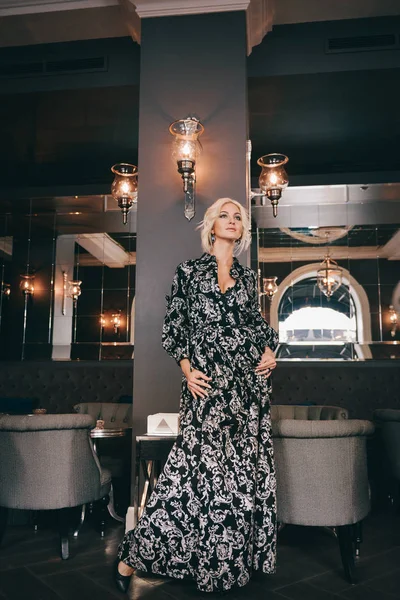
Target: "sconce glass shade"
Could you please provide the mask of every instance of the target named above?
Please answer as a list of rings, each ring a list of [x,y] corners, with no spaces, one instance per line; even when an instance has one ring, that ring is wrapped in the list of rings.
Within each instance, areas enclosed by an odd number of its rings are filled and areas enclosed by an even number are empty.
[[[342,282],[342,269],[338,265],[336,261],[327,256],[321,264],[321,268],[317,272],[317,284],[322,293],[329,299],[333,294],[340,286]]]
[[[274,276],[273,277],[263,278],[262,283],[263,281],[263,290],[262,294],[267,296],[271,300],[278,290],[278,286],[276,282],[278,277]]]
[[[72,280],[68,281],[68,283],[69,287],[68,288],[68,297],[72,298],[75,302],[76,302],[78,298],[81,294],[81,285],[82,281],[76,280]]]
[[[123,214],[123,223],[127,224],[128,213],[133,204],[137,202],[138,176],[138,170],[136,166],[128,163],[120,163],[115,165],[110,169],[115,175],[115,177],[111,187],[111,194],[116,201]]]
[[[26,296],[29,295],[33,295],[34,293],[34,283],[35,275],[30,274],[32,275],[26,274],[28,275],[21,275],[20,289]]]
[[[203,132],[204,128],[197,118],[190,118],[175,121],[170,125],[169,130],[174,137],[172,148],[172,157],[178,168],[183,180],[183,186],[185,197],[185,216],[189,221],[195,216],[195,201],[194,194],[196,177],[195,176],[195,167],[198,156],[201,154],[202,147],[198,138]]]
[[[287,156],[279,153],[272,153],[261,157],[257,160],[257,164],[262,167],[262,170],[259,179],[259,186],[263,193],[270,199],[273,210],[274,217],[277,217],[277,210],[279,199],[281,198],[282,192],[288,185],[289,181],[288,176],[284,167],[289,160]]]
[[[195,163],[202,151],[202,147],[198,137],[205,131],[203,126],[196,118],[186,118],[188,119],[177,120],[170,125],[169,131],[174,137],[172,148],[172,159],[178,163],[178,166],[181,161],[187,161]]]

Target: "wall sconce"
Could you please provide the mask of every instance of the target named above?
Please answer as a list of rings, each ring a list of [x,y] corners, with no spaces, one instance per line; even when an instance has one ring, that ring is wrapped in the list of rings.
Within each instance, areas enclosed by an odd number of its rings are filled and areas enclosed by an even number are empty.
[[[172,147],[172,159],[177,162],[178,171],[181,175],[183,180],[183,187],[185,198],[184,216],[190,221],[195,216],[195,186],[196,180],[195,171],[196,161],[202,150],[201,144],[198,138],[204,131],[204,127],[196,117],[189,117],[188,118],[176,121],[171,124],[169,128],[170,133],[174,136]]]
[[[11,288],[10,284],[6,283],[3,283],[2,286],[2,294],[8,298],[11,294]]]
[[[20,288],[22,292],[26,297],[31,296],[34,294],[34,283],[35,275],[33,274],[28,274],[24,275],[19,276],[21,277]]]
[[[391,330],[390,332],[392,337],[394,338],[396,334],[398,323],[398,315],[393,305],[389,305],[389,318],[391,325]]]
[[[317,272],[317,284],[322,293],[329,299],[340,286],[342,282],[342,269],[338,266],[337,262],[332,259],[328,255],[322,262],[320,268]]]
[[[62,310],[62,314],[66,316],[66,298],[73,298],[74,308],[76,309],[77,300],[81,293],[81,287],[82,281],[76,280],[68,280],[68,276],[67,272],[63,271],[63,289]]]
[[[119,208],[121,209],[123,216],[123,225],[127,224],[128,213],[133,204],[137,203],[138,191],[138,169],[135,165],[127,163],[119,163],[110,168],[115,175],[115,177],[111,187],[111,193],[115,200],[117,200]]]
[[[68,297],[72,298],[74,302],[74,306],[76,307],[77,300],[78,298],[81,294],[81,285],[82,281],[76,280],[71,280],[67,283],[69,284],[68,291]]]
[[[251,200],[256,197],[260,197],[262,206],[265,204],[265,196],[270,199],[273,210],[273,216],[277,218],[278,210],[278,203],[284,189],[288,186],[289,182],[288,176],[284,167],[288,163],[289,159],[286,155],[278,153],[273,153],[262,156],[257,160],[257,164],[261,166],[262,170],[259,179],[259,185],[261,192],[256,192],[251,189],[251,154],[252,148],[251,141],[247,139],[247,170],[249,197],[249,205],[251,205]]]
[[[266,296],[271,300],[278,290],[278,286],[276,282],[278,277],[274,276],[273,277],[269,277],[265,278],[262,279],[263,286],[263,290],[260,295],[261,296]]]
[[[121,325],[121,311],[120,309],[117,313],[113,313],[111,316],[111,320],[110,322],[113,326],[114,330],[114,332],[117,336],[119,334],[119,330]]]
[[[102,330],[103,330],[106,325],[107,322],[105,317],[104,315],[100,315],[100,323]]]
[[[281,198],[282,192],[288,186],[289,180],[286,172],[284,166],[289,161],[288,157],[282,154],[274,153],[265,155],[257,160],[257,164],[262,167],[262,170],[259,179],[260,190],[270,199],[273,210],[273,216],[276,218],[279,199]]]

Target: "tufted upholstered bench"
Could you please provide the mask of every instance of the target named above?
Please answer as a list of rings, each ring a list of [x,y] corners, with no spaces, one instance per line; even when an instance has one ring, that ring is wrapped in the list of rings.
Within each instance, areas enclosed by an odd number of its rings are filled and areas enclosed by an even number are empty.
[[[319,405],[323,404],[343,407],[347,409],[351,418],[372,420],[373,410],[387,407],[389,397],[392,408],[400,408],[400,369],[398,360],[386,361],[345,361],[341,362],[309,361],[289,361],[278,361],[278,367],[274,370],[272,378],[274,404],[289,404],[310,403]]]
[[[132,395],[133,383],[133,361],[103,361],[99,362],[91,361],[33,361],[13,362],[0,362],[0,397],[15,398],[21,397],[28,398],[35,398],[40,406],[47,409],[48,413],[72,413],[74,405],[80,402],[117,402],[121,396],[127,396]]]
[[[274,420],[288,419],[303,420],[308,420],[312,421],[317,420],[331,420],[348,419],[348,411],[344,408],[333,406],[314,406],[292,405],[271,405],[271,419]]]

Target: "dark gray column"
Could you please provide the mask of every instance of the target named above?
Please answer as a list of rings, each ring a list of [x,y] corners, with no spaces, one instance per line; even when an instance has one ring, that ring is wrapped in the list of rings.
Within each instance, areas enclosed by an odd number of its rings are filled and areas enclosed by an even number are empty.
[[[161,347],[161,331],[165,308],[165,294],[169,292],[175,268],[178,262],[201,255],[199,233],[195,230],[207,207],[220,196],[233,197],[245,205],[246,179],[245,145],[247,129],[246,24],[244,12],[143,19],[142,25],[139,136],[139,201],[138,205],[134,385],[133,410],[136,434],[146,432],[146,415],[161,412],[178,412],[181,379],[178,367]],[[196,115],[206,128],[202,137],[203,153],[198,162],[197,181],[196,216],[190,223],[184,218],[182,181],[171,158],[171,136],[168,130],[171,121]]]

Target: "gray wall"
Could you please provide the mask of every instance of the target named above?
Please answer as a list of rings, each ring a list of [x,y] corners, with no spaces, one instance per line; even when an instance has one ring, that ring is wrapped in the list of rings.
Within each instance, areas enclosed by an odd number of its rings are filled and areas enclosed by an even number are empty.
[[[173,360],[166,355],[161,345],[162,322],[165,311],[165,295],[169,290],[176,265],[183,260],[201,255],[199,235],[195,230],[207,207],[220,196],[230,196],[245,204],[245,186],[246,182],[245,145],[247,125],[245,12],[235,13],[147,19],[142,24],[139,136],[140,200],[138,207],[138,236],[137,259],[134,385],[134,419],[138,433],[145,431],[145,420],[148,414],[159,412],[174,412],[178,410],[180,390],[180,372]],[[190,223],[184,219],[182,181],[171,158],[172,137],[168,131],[170,122],[190,115],[197,115],[206,129],[202,137],[203,153],[198,163],[197,176],[197,211],[195,217]]]

